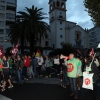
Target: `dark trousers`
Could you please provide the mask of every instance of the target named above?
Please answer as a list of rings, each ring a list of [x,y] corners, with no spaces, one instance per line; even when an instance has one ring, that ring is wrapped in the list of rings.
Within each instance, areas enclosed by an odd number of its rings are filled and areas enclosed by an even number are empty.
[[[46,76],[49,76],[50,74],[50,67],[46,67]]]
[[[78,96],[78,91],[77,82],[77,78],[69,78],[69,80],[71,88],[71,92],[75,94],[75,96]]]
[[[60,65],[56,65],[56,63],[54,66],[56,70],[56,74],[60,74],[61,69],[59,68],[61,68]]]
[[[26,78],[28,78],[27,73],[27,67],[24,66],[23,69],[23,76]]]
[[[17,71],[18,77],[18,81],[19,83],[23,83],[22,78],[22,69],[18,69]]]
[[[2,72],[0,70],[0,85],[1,83],[2,75],[1,74]]]
[[[41,70],[42,65],[38,65],[37,70],[38,68],[38,75],[40,76],[42,71]]]

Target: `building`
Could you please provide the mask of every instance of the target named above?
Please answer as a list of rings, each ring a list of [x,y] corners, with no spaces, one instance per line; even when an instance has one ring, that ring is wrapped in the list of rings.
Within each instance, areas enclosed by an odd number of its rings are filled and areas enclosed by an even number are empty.
[[[51,41],[48,41],[48,45],[49,43],[50,47],[55,48],[61,48],[63,43],[68,43],[72,44],[75,48],[89,48],[89,36],[88,32],[74,22],[67,21],[66,18],[67,15],[66,10],[67,12],[66,5],[66,1],[68,0],[49,0],[49,12],[50,24],[51,34],[50,32],[51,37]]]
[[[100,42],[100,27],[94,26],[96,27],[94,27],[89,30],[90,42],[90,48],[95,48],[93,49],[97,48],[97,47]]]
[[[15,23],[16,10],[17,4],[17,0],[0,0],[0,46],[5,50],[7,48],[12,46],[9,40],[8,34],[9,32],[9,27],[14,21]]]
[[[49,16],[50,32],[46,32],[48,33],[45,37],[41,42],[37,42],[37,39],[35,45],[41,46],[45,48],[44,49],[45,54],[46,54],[51,51],[52,51],[52,47],[54,49],[58,48],[62,48],[62,44],[64,43],[68,43],[72,44],[75,48],[89,48],[89,36],[88,32],[74,22],[67,21],[66,18],[67,15],[66,10],[67,12],[66,5],[66,1],[68,0],[49,0]],[[9,25],[13,23],[15,20],[16,10],[17,4],[17,0],[0,0],[0,31],[0,46],[2,46],[4,50],[7,48],[12,46],[9,41],[8,35],[9,31]]]

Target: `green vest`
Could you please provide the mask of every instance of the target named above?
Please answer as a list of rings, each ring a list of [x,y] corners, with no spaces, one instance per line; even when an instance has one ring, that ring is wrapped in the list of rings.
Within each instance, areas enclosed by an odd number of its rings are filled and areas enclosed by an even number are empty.
[[[78,67],[80,67],[79,60],[75,58],[74,58],[70,60],[68,60],[67,69],[67,73],[68,77],[75,78],[77,78],[76,75],[78,71]]]

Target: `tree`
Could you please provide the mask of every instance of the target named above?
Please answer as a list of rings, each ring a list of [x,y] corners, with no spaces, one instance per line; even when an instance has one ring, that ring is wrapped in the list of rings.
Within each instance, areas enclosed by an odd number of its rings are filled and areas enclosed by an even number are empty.
[[[26,37],[28,38],[29,37],[25,35],[28,35],[24,33],[26,32],[24,32],[26,29],[23,25],[24,22],[19,20],[18,18],[15,23],[13,23],[10,27],[10,33],[8,35],[10,38],[11,43],[15,45],[18,41],[19,42],[21,50],[22,55],[24,52],[24,42],[27,40]]]
[[[72,44],[68,43],[64,43],[62,46],[62,50],[64,55],[69,55],[70,53],[74,53],[74,46],[73,48]]]
[[[93,19],[91,19],[96,26],[100,26],[100,0],[84,0],[84,5],[86,8],[86,10],[91,17]]]
[[[19,15],[16,17],[18,18],[24,22],[23,24],[25,25],[23,25],[26,29],[26,30],[25,34],[29,34],[28,35],[29,38],[27,40],[29,41],[30,45],[31,54],[33,52],[34,44],[34,40],[36,39],[38,43],[39,40],[40,42],[42,38],[43,39],[45,35],[46,35],[48,30],[50,31],[50,29],[49,25],[45,22],[43,20],[48,18],[43,15],[46,15],[46,13],[43,13],[42,10],[43,8],[38,9],[37,7],[32,6],[32,8],[29,8],[25,7],[26,12],[25,10],[25,12],[21,11],[18,12]]]

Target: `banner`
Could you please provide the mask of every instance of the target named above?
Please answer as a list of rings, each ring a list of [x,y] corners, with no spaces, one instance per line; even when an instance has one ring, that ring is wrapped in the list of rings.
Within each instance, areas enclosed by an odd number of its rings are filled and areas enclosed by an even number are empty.
[[[18,42],[10,51],[10,53],[14,55],[15,57],[18,52]]]
[[[4,53],[2,47],[0,47],[0,57],[1,59],[4,55]]]
[[[94,49],[92,47],[92,50],[91,50],[89,55],[91,56],[93,54],[94,56]]]

